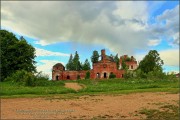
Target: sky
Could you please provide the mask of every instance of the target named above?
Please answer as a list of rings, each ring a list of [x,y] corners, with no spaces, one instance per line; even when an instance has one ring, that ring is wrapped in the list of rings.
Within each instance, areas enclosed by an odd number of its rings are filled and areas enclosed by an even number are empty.
[[[145,55],[148,54],[149,50],[157,50],[161,58],[164,62],[163,68],[164,72],[179,72],[179,1],[1,1],[1,29],[4,29],[14,33],[18,37],[23,36],[36,50],[36,56],[37,65],[36,63],[37,70],[49,75],[51,79],[51,74],[52,66],[57,63],[62,63],[64,66],[68,62],[69,56],[77,51],[80,57],[80,61],[83,63],[86,58],[90,60],[93,51],[97,50],[100,55],[101,49],[106,49],[106,54],[108,55],[112,54],[121,56],[126,54],[135,57],[137,61],[142,60]]]

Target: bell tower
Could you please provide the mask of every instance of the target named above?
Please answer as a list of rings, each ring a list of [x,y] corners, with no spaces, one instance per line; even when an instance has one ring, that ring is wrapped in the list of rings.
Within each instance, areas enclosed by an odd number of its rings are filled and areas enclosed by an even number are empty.
[[[101,60],[105,60],[106,56],[105,49],[102,49],[101,52]]]

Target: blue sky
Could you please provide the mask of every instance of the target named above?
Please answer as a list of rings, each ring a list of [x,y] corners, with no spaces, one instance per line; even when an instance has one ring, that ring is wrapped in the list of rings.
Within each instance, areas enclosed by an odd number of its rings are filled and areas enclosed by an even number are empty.
[[[90,60],[93,50],[101,51],[101,49],[106,49],[106,54],[111,54],[115,55],[117,52],[119,56],[126,54],[133,55],[139,62],[149,52],[147,51],[154,49],[158,51],[165,64],[163,67],[165,72],[174,71],[179,71],[179,1],[108,1],[110,2],[102,1],[81,1],[68,2],[62,1],[31,1],[27,2],[17,1],[2,1],[1,8],[1,13],[2,25],[1,29],[5,29],[14,33],[17,37],[22,36],[33,46],[36,48],[37,71],[42,71],[51,77],[51,68],[55,63],[60,62],[65,65],[69,59],[69,55],[78,51],[80,57],[80,61],[84,62],[87,57]]]

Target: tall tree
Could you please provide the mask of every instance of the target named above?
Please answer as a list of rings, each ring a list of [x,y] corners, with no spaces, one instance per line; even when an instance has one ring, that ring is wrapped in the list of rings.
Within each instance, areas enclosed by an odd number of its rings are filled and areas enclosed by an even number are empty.
[[[0,50],[1,62],[0,66],[1,72],[1,80],[3,81],[6,77],[11,75],[11,74],[16,72],[17,70],[21,70],[23,69],[29,72],[36,72],[36,70],[34,58],[36,57],[35,54],[35,49],[29,44],[26,41],[22,36],[19,41],[14,34],[9,32],[5,30],[0,30],[0,44],[1,48]]]
[[[119,69],[119,60],[118,55],[117,53],[115,57],[114,58],[115,63],[116,62],[117,69]]]
[[[76,50],[75,55],[73,59],[73,67],[74,65],[73,70],[81,70],[81,65],[79,60],[80,58],[79,59],[79,54],[77,52]]]
[[[68,63],[66,65],[66,69],[68,70],[72,70],[73,68],[73,57],[71,53]]]
[[[158,70],[162,71],[162,65],[164,64],[160,57],[158,52],[155,50],[150,50],[149,52],[143,59],[139,64],[139,65],[138,69],[142,69],[140,70],[143,71],[145,73],[147,73],[151,71]]]
[[[88,60],[89,59],[86,59],[82,67],[82,70],[90,70],[90,64]]]
[[[100,56],[98,52],[99,51],[94,50],[93,53],[93,55],[91,57],[91,62],[94,63],[98,62]]]

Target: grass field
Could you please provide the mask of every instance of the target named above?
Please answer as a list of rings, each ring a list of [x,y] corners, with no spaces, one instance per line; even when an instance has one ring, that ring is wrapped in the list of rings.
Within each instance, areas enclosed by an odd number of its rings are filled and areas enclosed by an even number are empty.
[[[26,97],[43,96],[59,94],[73,94],[77,95],[92,94],[124,94],[136,92],[165,92],[178,93],[179,91],[179,83],[178,79],[170,80],[151,80],[143,79],[139,80],[133,79],[128,80],[122,79],[110,79],[106,80],[86,80],[66,81],[47,81],[52,83],[45,86],[27,87],[12,83],[8,82],[1,82],[1,97]],[[78,91],[72,90],[74,89],[65,88],[64,85],[65,82],[77,82],[77,83],[85,85],[86,87]]]

